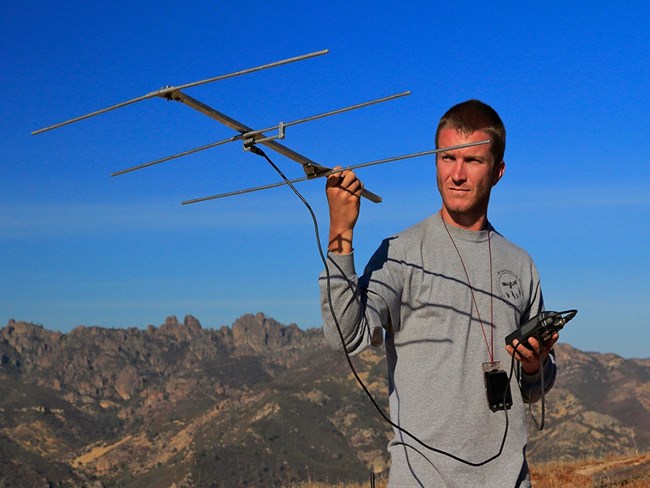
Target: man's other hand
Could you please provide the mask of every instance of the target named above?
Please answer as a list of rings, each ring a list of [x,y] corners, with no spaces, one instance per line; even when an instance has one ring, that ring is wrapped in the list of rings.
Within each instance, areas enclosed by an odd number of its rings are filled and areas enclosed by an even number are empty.
[[[542,344],[540,350],[540,342],[534,337],[527,338],[527,344],[516,339],[510,345],[506,345],[506,349],[510,355],[519,361],[524,372],[528,374],[536,374],[541,364],[545,362],[551,349],[560,337],[556,331],[551,337]]]

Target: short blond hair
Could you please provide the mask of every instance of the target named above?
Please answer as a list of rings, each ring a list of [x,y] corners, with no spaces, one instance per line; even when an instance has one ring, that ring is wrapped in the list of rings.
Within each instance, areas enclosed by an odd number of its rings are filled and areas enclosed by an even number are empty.
[[[506,138],[506,132],[504,124],[496,111],[490,106],[476,99],[472,99],[458,104],[450,108],[442,117],[438,125],[435,138],[436,148],[438,148],[438,140],[441,129],[446,128],[451,128],[459,131],[464,134],[470,134],[477,131],[483,131],[487,133],[491,141],[490,147],[495,163],[499,163],[503,161],[505,152]]]

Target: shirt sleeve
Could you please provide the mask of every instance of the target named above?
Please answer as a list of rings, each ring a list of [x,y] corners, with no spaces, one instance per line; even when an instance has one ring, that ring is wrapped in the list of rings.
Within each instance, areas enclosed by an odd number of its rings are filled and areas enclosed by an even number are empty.
[[[531,375],[526,373],[518,366],[519,376],[519,384],[524,402],[529,403],[537,402],[541,398],[542,388],[545,393],[549,391],[553,386],[557,376],[557,367],[555,353],[552,349],[542,368],[539,369],[537,373]],[[521,324],[542,312],[544,309],[544,303],[539,276],[535,265],[531,262],[531,283],[530,287],[531,297],[530,305],[526,311],[522,314],[521,320]]]
[[[331,346],[338,349],[344,348],[349,354],[357,354],[370,345],[379,346],[383,343],[383,330],[390,330],[399,319],[399,308],[402,283],[397,274],[396,259],[389,258],[390,248],[388,241],[384,241],[367,265],[363,276],[357,277],[354,261],[354,254],[344,255],[329,253],[327,257],[327,266],[319,278],[321,309],[325,336]]]
[[[537,402],[541,398],[542,386],[545,393],[549,391],[553,386],[557,376],[557,368],[554,350],[551,350],[543,367],[539,369],[537,373],[531,375],[526,373],[520,369],[520,387],[524,402],[529,403]]]

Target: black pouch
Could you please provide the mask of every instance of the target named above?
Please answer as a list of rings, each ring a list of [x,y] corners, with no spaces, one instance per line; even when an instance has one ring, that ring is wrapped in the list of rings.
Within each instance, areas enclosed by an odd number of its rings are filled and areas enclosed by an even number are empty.
[[[490,410],[494,412],[501,410],[511,409],[512,404],[512,399],[508,376],[506,372],[500,368],[500,362],[489,362],[483,364],[484,375],[487,399]]]

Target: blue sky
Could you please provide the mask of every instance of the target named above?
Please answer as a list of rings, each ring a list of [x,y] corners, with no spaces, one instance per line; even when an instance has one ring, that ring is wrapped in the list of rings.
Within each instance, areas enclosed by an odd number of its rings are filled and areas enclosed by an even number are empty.
[[[647,28],[650,7],[644,2],[592,2],[588,9],[563,2],[320,2],[97,2],[1,2],[0,7],[0,81],[2,88],[0,166],[0,322],[15,318],[66,331],[80,324],[119,327],[158,325],[169,315],[194,314],[206,328],[228,325],[244,313],[263,312],[284,323],[296,323],[304,328],[320,326],[316,278],[321,268],[309,214],[288,188],[181,207],[181,200],[277,181],[269,164],[234,143],[126,175],[110,177],[111,172],[232,136],[234,132],[181,104],[155,98],[34,137],[31,131],[172,85],[179,85],[327,48],[327,56],[186,90],[187,94],[258,129],[408,90],[413,94],[399,100],[287,129],[286,145],[325,165],[350,164],[431,149],[436,121],[451,104],[477,97],[497,108],[507,126],[506,175],[494,190],[490,218],[498,230],[530,252],[540,270],[548,309],[579,308],[579,313],[560,338],[581,349],[647,358],[650,341],[650,312],[648,308],[650,177],[646,148],[650,139],[650,32]],[[361,268],[382,238],[415,223],[439,209],[433,156],[358,171],[368,188],[385,198],[380,205],[364,202],[356,236],[357,265]],[[325,235],[327,218],[322,180],[298,186],[313,206]],[[268,153],[288,176],[301,176],[301,167],[285,158]]]

